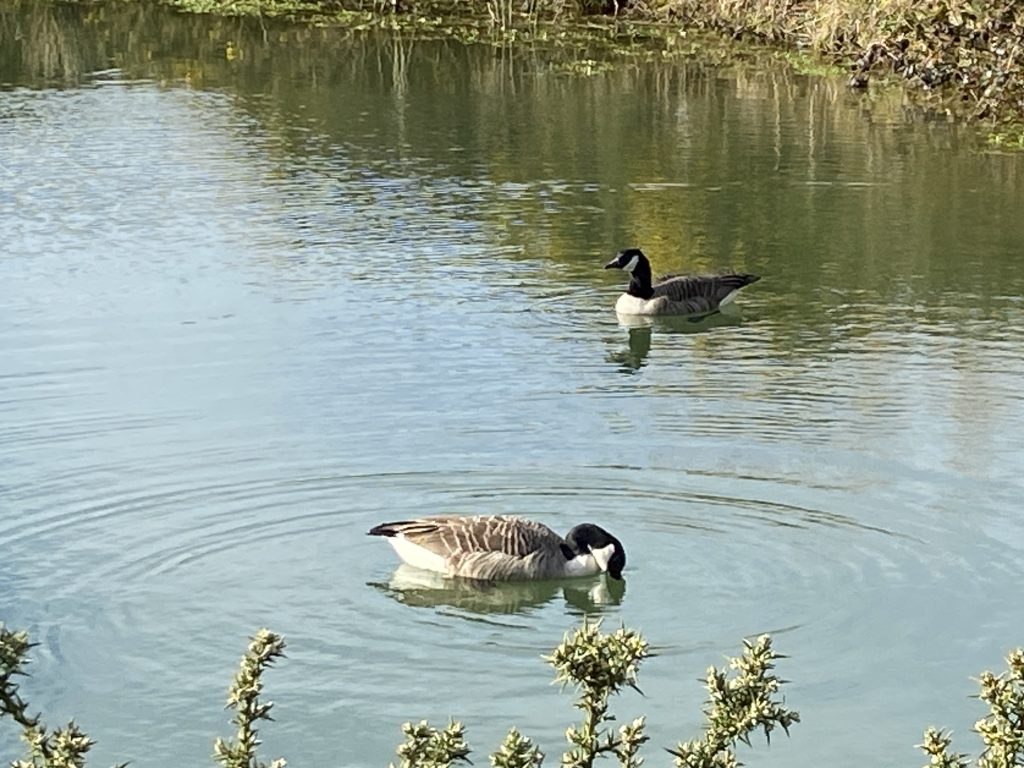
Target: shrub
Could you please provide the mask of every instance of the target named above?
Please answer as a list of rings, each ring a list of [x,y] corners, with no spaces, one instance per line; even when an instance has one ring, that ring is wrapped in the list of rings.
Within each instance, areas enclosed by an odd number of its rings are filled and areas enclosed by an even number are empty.
[[[567,768],[591,768],[598,757],[613,756],[623,768],[640,768],[640,748],[647,740],[643,715],[614,730],[608,700],[625,687],[636,688],[640,665],[653,654],[641,634],[623,627],[612,633],[602,633],[598,624],[586,622],[568,634],[546,660],[556,671],[556,681],[575,689],[582,722],[565,731],[569,746],[560,763]],[[777,726],[787,733],[799,715],[776,698],[783,683],[774,673],[774,664],[781,656],[773,651],[770,637],[766,635],[745,643],[741,655],[728,661],[733,674],[711,666],[704,682],[709,693],[703,735],[670,749],[676,768],[731,768],[739,765],[735,751],[738,741],[749,745],[751,735],[760,729],[768,739]],[[25,675],[31,644],[26,633],[8,630],[0,623],[0,719],[7,717],[19,726],[27,746],[27,757],[12,763],[12,768],[82,768],[93,742],[74,722],[50,732],[21,696],[17,678]],[[280,636],[263,629],[253,637],[229,691],[228,702],[237,731],[233,740],[216,739],[213,756],[225,768],[282,768],[286,761],[279,759],[267,766],[257,758],[259,720],[269,720],[273,703],[261,701],[263,672],[284,655],[285,643]],[[999,675],[983,672],[979,698],[989,706],[989,713],[974,726],[985,746],[977,762],[979,768],[1013,768],[1024,764],[1024,649],[1016,649],[1007,657],[1008,671]],[[397,751],[399,768],[446,768],[457,762],[470,762],[463,724],[452,721],[441,731],[424,722],[401,726],[405,739]],[[493,768],[539,768],[545,756],[532,742],[513,727],[489,760]],[[950,752],[950,735],[929,727],[921,747],[935,768],[964,768],[970,763],[965,755]]]

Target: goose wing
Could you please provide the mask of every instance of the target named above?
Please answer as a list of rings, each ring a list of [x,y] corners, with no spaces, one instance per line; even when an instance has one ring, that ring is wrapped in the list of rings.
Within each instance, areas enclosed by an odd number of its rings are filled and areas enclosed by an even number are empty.
[[[676,310],[681,310],[688,314],[696,314],[710,312],[718,308],[722,301],[735,291],[759,279],[757,275],[745,274],[726,274],[722,275],[664,276],[653,287],[654,294],[651,299],[664,298]]]
[[[441,516],[380,524],[370,530],[369,534],[392,537],[400,535],[411,542],[445,558],[460,558],[473,554],[501,555],[515,557],[524,557],[542,550],[559,549],[564,542],[560,536],[543,524],[518,518],[501,516]]]

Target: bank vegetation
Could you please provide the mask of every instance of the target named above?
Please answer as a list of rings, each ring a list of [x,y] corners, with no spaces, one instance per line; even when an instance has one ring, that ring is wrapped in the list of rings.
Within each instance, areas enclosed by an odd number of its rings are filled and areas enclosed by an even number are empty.
[[[566,729],[567,748],[559,763],[566,768],[591,768],[597,758],[609,758],[624,768],[640,768],[645,759],[639,753],[648,740],[644,715],[616,727],[609,700],[626,687],[637,689],[640,664],[654,654],[642,634],[624,627],[608,634],[587,620],[568,634],[545,660],[556,670],[555,682],[574,689],[581,722]],[[786,707],[780,691],[784,683],[775,673],[775,664],[781,657],[773,648],[771,638],[766,635],[745,643],[741,655],[729,660],[725,670],[709,666],[704,683],[708,693],[702,734],[668,749],[676,768],[737,768],[737,746],[751,746],[751,736],[760,731],[768,741],[776,729],[786,732],[801,719],[799,713]],[[83,768],[93,742],[76,722],[50,730],[20,692],[32,646],[26,633],[8,629],[0,622],[0,720],[7,719],[20,729],[27,755],[10,763],[13,768]],[[284,768],[285,759],[265,763],[258,757],[260,723],[271,720],[272,702],[262,700],[265,672],[284,656],[285,642],[281,636],[263,628],[252,639],[229,690],[227,704],[233,711],[234,736],[214,742],[213,757],[223,768]],[[989,710],[974,726],[984,746],[976,762],[978,768],[1013,768],[1024,764],[1024,649],[1018,648],[1007,656],[1008,669],[1001,674],[981,673],[979,698]],[[471,764],[464,725],[454,720],[441,729],[424,722],[403,724],[404,740],[397,749],[399,768],[447,768],[457,763]],[[540,768],[545,754],[513,726],[489,760],[493,768]],[[920,748],[934,768],[966,768],[974,763],[963,753],[952,752],[950,734],[929,727]]]
[[[1016,0],[689,0],[165,0],[188,11],[223,14],[282,16],[318,24],[340,24],[352,27],[393,27],[503,42],[577,39],[580,31],[632,44],[641,39],[649,49],[668,54],[689,48],[679,42],[692,33],[711,31],[732,39],[773,46],[811,61],[845,70],[851,88],[866,88],[874,82],[903,82],[925,110],[942,119],[962,120],[982,126],[994,144],[1024,149],[1024,4]]]

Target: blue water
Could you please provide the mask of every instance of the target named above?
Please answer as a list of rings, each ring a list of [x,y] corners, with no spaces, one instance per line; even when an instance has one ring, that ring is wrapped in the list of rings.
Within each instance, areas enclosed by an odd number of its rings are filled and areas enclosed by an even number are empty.
[[[52,725],[74,716],[97,741],[92,762],[161,766],[208,763],[214,737],[230,733],[222,700],[249,633],[266,625],[286,635],[289,656],[265,680],[278,720],[264,729],[266,757],[285,755],[294,765],[382,765],[391,758],[403,720],[461,718],[481,764],[510,724],[536,739],[555,764],[574,711],[540,658],[586,613],[643,630],[659,652],[640,674],[645,697],[625,693],[614,709],[623,718],[648,714],[653,748],[694,737],[701,721],[703,670],[739,650],[742,636],[773,632],[788,701],[804,722],[742,760],[762,766],[912,762],[925,725],[953,727],[959,750],[978,751],[968,729],[982,713],[971,678],[1024,640],[1018,585],[1024,575],[1020,434],[1024,433],[1023,160],[979,151],[966,132],[913,119],[890,94],[867,103],[833,83],[755,64],[716,70],[695,63],[623,64],[593,77],[568,76],[539,59],[476,47],[273,28],[265,41],[259,26],[102,6],[92,12],[21,5],[2,14],[0,83],[0,621],[28,629],[38,643],[24,693]],[[389,546],[363,535],[374,523],[421,514],[526,514],[564,532],[580,520],[600,523],[621,537],[629,557],[624,594],[600,580],[488,590],[435,583],[398,566]],[[762,274],[729,315],[628,328],[612,312],[622,277],[600,269],[619,247],[643,245],[658,271],[741,269]],[[0,753],[12,759],[20,748],[9,723],[0,728]]]

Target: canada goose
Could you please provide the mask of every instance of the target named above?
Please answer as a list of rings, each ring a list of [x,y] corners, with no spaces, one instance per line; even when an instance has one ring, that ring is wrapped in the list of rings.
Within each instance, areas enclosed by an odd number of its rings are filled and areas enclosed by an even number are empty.
[[[564,539],[543,524],[519,518],[499,516],[440,516],[386,523],[373,527],[367,535],[386,537],[403,561],[413,566],[451,576],[494,581],[537,580],[585,576],[606,572],[615,579],[621,579],[626,560],[622,544],[604,529],[592,524],[580,524],[571,529]]]
[[[692,315],[709,313],[732,301],[739,289],[760,279],[758,275],[746,274],[702,275],[684,276],[666,275],[652,285],[650,262],[639,248],[630,248],[622,251],[612,261],[605,265],[605,269],[618,268],[630,273],[631,278],[625,293],[618,298],[615,308],[617,313],[625,315]]]

